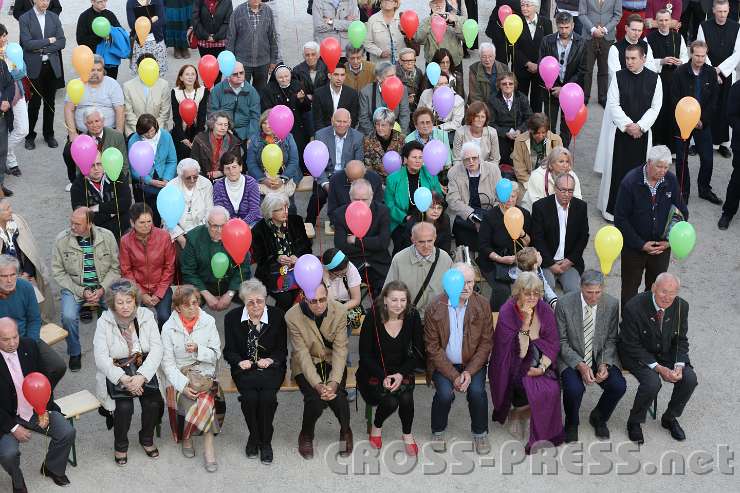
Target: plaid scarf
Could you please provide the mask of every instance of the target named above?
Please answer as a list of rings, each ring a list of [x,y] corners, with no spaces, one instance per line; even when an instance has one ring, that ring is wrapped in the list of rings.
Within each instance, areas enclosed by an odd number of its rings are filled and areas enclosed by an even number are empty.
[[[179,394],[172,385],[166,387],[166,398],[169,420],[174,440],[177,444],[182,440],[187,440],[194,434],[200,434],[210,431],[217,435],[221,430],[225,417],[226,405],[223,391],[215,381],[210,391],[199,393],[194,404],[190,406],[184,417],[185,422],[182,434],[180,434],[177,423]]]

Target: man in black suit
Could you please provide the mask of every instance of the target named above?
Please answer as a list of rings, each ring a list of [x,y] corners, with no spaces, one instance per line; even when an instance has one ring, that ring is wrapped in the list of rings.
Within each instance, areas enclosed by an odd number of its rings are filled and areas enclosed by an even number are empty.
[[[32,9],[34,5],[33,0],[16,0],[13,7],[12,11],[12,15],[17,19],[15,20],[20,20],[20,17],[26,12]],[[60,0],[51,0],[49,4],[48,10],[56,14],[58,16],[62,13],[62,8]]]
[[[41,474],[50,478],[59,486],[66,486],[71,483],[65,474],[68,456],[75,439],[75,430],[66,420],[51,398],[46,406],[47,412],[41,416],[37,415],[23,393],[22,386],[25,376],[33,372],[41,372],[41,364],[37,344],[31,339],[19,337],[17,326],[13,319],[6,317],[0,319],[0,408],[0,464],[12,478],[14,493],[28,492],[20,466],[19,443],[30,441],[32,431],[48,436],[50,440],[45,459],[41,467]]]
[[[332,117],[337,109],[343,108],[349,111],[353,127],[357,127],[359,108],[359,95],[353,88],[344,86],[346,74],[345,59],[341,59],[333,73],[329,74],[329,84],[324,85],[316,89],[314,94],[312,107],[314,131],[330,126]]]
[[[330,222],[334,225],[334,213],[340,208],[349,204],[351,200],[349,193],[352,183],[359,179],[364,179],[368,181],[372,188],[373,198],[373,202],[383,203],[384,199],[382,184],[382,180],[378,174],[373,170],[366,167],[362,161],[357,160],[353,160],[346,165],[345,169],[335,172],[331,177],[329,181],[329,185],[327,205],[327,214]]]
[[[518,90],[528,96],[533,113],[542,112],[542,93],[540,88],[542,82],[538,74],[539,56],[539,49],[543,37],[553,33],[551,20],[539,14],[541,5],[539,0],[522,0],[521,5],[524,28],[514,47],[513,69],[518,81]]]
[[[584,269],[583,252],[588,243],[589,231],[586,202],[573,196],[575,181],[570,174],[564,173],[555,178],[555,194],[538,200],[532,205],[533,236],[535,248],[539,251],[542,257],[542,266],[545,278],[552,288],[559,282],[566,293],[580,290],[580,275]]]
[[[678,296],[681,281],[675,276],[666,272],[658,276],[650,291],[635,296],[624,306],[618,344],[618,349],[623,366],[637,378],[639,385],[627,424],[629,439],[639,444],[644,443],[641,424],[645,422],[647,410],[659,393],[662,380],[674,384],[671,398],[661,420],[661,425],[668,430],[674,439],[680,441],[685,439],[685,432],[677,422],[697,385],[697,377],[689,359],[689,343],[687,337],[689,304]]]

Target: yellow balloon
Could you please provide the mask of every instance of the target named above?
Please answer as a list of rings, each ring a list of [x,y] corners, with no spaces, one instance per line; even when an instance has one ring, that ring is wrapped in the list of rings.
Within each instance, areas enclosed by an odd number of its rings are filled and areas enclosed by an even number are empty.
[[[261,155],[263,166],[268,175],[272,177],[277,177],[280,170],[283,164],[283,153],[280,147],[275,144],[268,144],[263,149]]]
[[[503,26],[506,37],[510,44],[514,45],[522,33],[523,27],[523,23],[521,19],[518,15],[514,14],[510,14],[505,20]]]
[[[66,90],[68,96],[70,101],[77,105],[79,104],[84,94],[84,86],[83,82],[79,79],[71,79],[67,85]]]
[[[138,66],[138,73],[140,78],[145,85],[149,87],[153,86],[159,78],[159,67],[156,61],[150,58],[145,58]]]
[[[614,262],[620,254],[623,246],[623,237],[619,229],[612,225],[608,225],[601,228],[596,235],[594,245],[596,253],[599,258],[602,272],[605,276],[609,274]]]
[[[687,140],[701,118],[701,107],[699,103],[694,97],[686,96],[681,99],[677,104],[675,110],[675,117],[680,130],[682,140]]]

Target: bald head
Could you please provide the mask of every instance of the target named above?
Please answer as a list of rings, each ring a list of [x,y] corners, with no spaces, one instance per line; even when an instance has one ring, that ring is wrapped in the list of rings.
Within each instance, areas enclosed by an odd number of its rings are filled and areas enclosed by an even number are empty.
[[[350,127],[352,123],[351,116],[348,110],[342,108],[338,108],[334,113],[332,117],[332,125],[336,134],[341,137],[345,135]]]
[[[673,304],[675,299],[678,295],[680,288],[680,281],[676,276],[667,272],[665,272],[658,275],[651,288],[656,305],[660,308],[664,310],[668,308]]]
[[[359,160],[353,160],[348,162],[345,168],[345,174],[347,178],[351,183],[359,179],[364,178],[366,170],[366,168],[363,162]]]
[[[19,337],[17,325],[14,319],[7,317],[2,317],[0,320],[0,351],[8,353],[12,353],[17,350],[19,342]]]
[[[75,236],[88,237],[92,228],[92,222],[93,212],[88,207],[79,207],[73,211],[70,220],[70,229]]]

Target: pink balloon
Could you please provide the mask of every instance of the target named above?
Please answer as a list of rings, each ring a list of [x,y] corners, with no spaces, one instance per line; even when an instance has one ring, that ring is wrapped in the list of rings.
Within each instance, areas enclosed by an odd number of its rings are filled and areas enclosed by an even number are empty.
[[[279,139],[284,140],[291,131],[294,124],[294,117],[292,111],[286,105],[277,105],[271,109],[268,118],[268,122],[273,132]]]
[[[432,99],[433,107],[442,120],[447,117],[453,109],[455,101],[455,92],[448,86],[441,86],[434,90]]]
[[[402,160],[400,155],[395,151],[391,150],[386,152],[382,159],[383,165],[386,172],[389,175],[401,168]]]
[[[432,139],[424,146],[423,157],[424,166],[431,175],[436,176],[443,168],[449,157],[449,147],[445,145],[442,141]]]
[[[584,93],[582,88],[576,83],[566,83],[561,89],[559,95],[559,101],[566,120],[574,120],[579,110],[584,104]]]
[[[151,145],[143,141],[138,141],[131,146],[128,156],[130,164],[138,177],[143,177],[148,175],[152,168],[154,161],[154,151]]]
[[[367,204],[361,201],[354,201],[349,204],[345,211],[345,220],[350,231],[358,238],[363,239],[366,235],[372,223],[372,212]]]
[[[433,15],[431,19],[431,30],[433,34],[435,41],[439,46],[442,42],[447,28],[446,20],[438,15]]]
[[[512,10],[510,6],[508,5],[503,5],[499,8],[498,13],[498,17],[502,27],[506,18],[507,17],[512,14]]]
[[[322,141],[314,140],[305,147],[303,155],[305,165],[313,177],[317,178],[325,171],[330,155],[327,147]]]
[[[71,154],[74,161],[84,176],[88,176],[92,166],[95,162],[98,152],[96,141],[90,136],[85,134],[81,134],[76,137],[72,143],[70,149]]]
[[[295,264],[294,269],[295,280],[304,292],[308,299],[315,299],[315,291],[323,279],[323,266],[320,260],[315,256],[311,254],[303,254]]]
[[[538,68],[541,77],[545,85],[548,90],[552,89],[554,83],[559,76],[560,68],[558,60],[552,56],[547,56],[540,60]]]

